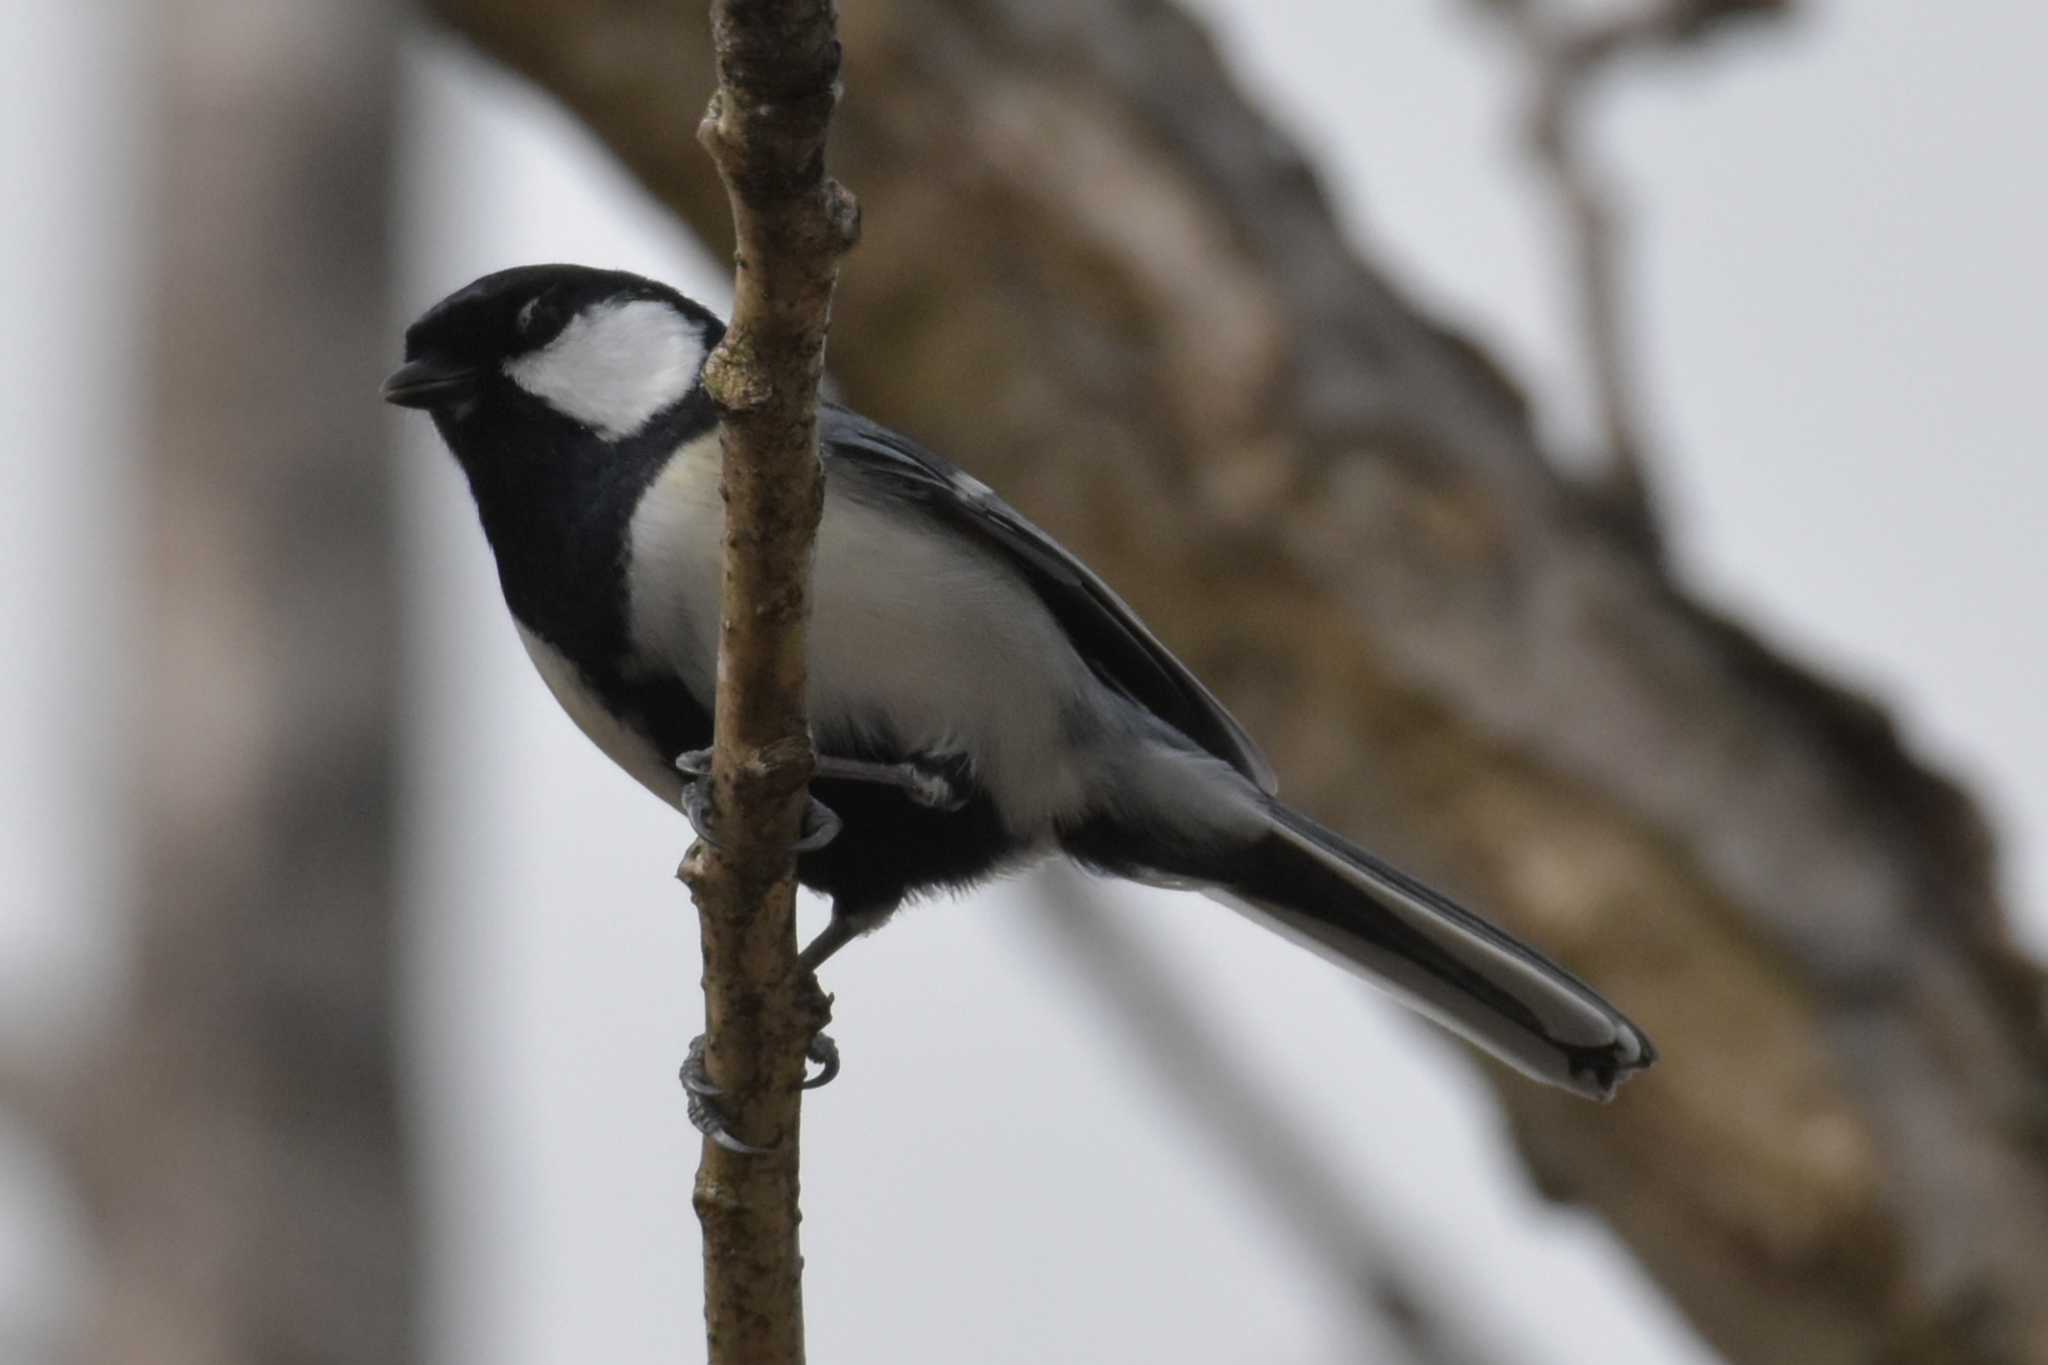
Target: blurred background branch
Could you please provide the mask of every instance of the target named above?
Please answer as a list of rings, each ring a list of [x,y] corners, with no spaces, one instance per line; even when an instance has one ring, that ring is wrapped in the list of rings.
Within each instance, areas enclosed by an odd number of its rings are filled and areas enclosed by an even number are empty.
[[[861,270],[840,293],[838,375],[850,402],[953,453],[1101,568],[1265,737],[1292,790],[1322,817],[1387,845],[1560,954],[1642,1018],[1671,1060],[1620,1104],[1603,1111],[1510,1082],[1499,1089],[1531,1168],[1551,1191],[1598,1209],[1732,1360],[1856,1361],[1909,1341],[1899,1359],[2048,1360],[2048,1168],[2027,1124],[2042,1084],[2040,980],[2010,948],[1982,820],[1966,795],[1904,751],[1877,707],[1804,669],[1688,595],[1636,540],[1613,532],[1601,501],[1562,480],[1498,365],[1419,311],[1345,241],[1303,156],[1244,101],[1199,28],[1164,3],[897,2],[863,7],[843,31],[859,98],[838,126],[835,154],[869,207]],[[708,170],[676,155],[669,135],[702,88],[703,36],[666,6],[435,0],[434,12],[576,110],[646,184],[719,249],[729,240]]]
[[[1626,222],[1619,195],[1596,163],[1583,113],[1605,74],[1619,64],[1649,52],[1679,50],[1718,34],[1734,21],[1787,16],[1792,0],[1646,0],[1618,12],[1588,11],[1568,0],[1471,0],[1501,20],[1517,42],[1530,85],[1525,131],[1527,149],[1553,203],[1563,244],[1563,275],[1573,290],[1582,369],[1598,421],[1601,450],[1595,484],[1622,531],[1653,552],[1661,543],[1631,336],[1626,285]]]
[[[395,928],[398,583],[393,568],[393,497],[374,380],[391,351],[385,317],[397,15],[389,4],[243,6],[234,0],[171,0],[154,8],[157,170],[147,297],[133,316],[148,332],[152,375],[142,523],[138,749],[128,756],[141,843],[132,970],[111,1038],[74,1093],[73,1139],[98,1269],[77,1360],[182,1365],[299,1361],[398,1365],[415,1358],[413,1214],[397,1074]]]

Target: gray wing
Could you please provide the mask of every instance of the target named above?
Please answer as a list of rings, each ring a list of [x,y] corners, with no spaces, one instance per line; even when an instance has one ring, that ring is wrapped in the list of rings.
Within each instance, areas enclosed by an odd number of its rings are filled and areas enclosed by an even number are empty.
[[[886,486],[891,493],[920,504],[959,533],[1001,555],[1022,574],[1102,681],[1157,715],[1205,751],[1226,762],[1270,795],[1277,789],[1276,776],[1255,743],[1215,697],[1157,638],[1098,576],[979,481],[894,432],[835,404],[820,404],[820,436],[827,458],[848,465],[856,476]]]

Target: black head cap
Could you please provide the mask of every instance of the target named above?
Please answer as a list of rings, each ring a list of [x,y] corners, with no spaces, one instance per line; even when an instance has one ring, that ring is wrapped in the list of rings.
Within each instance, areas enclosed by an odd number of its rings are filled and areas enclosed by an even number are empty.
[[[401,406],[431,409],[467,396],[513,359],[548,347],[578,315],[602,305],[644,300],[661,301],[700,325],[706,345],[714,344],[723,327],[715,316],[669,286],[631,273],[567,264],[518,266],[484,276],[438,302],[406,330],[405,364],[384,383],[384,399]]]

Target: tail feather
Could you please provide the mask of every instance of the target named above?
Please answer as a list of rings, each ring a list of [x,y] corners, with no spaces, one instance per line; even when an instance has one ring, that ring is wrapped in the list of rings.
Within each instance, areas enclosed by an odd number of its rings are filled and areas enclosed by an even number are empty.
[[[1525,944],[1316,823],[1274,802],[1267,808],[1272,831],[1233,867],[1221,890],[1253,917],[1345,965],[1530,1076],[1604,1101],[1630,1073],[1650,1066],[1657,1054],[1648,1037],[1590,987]]]

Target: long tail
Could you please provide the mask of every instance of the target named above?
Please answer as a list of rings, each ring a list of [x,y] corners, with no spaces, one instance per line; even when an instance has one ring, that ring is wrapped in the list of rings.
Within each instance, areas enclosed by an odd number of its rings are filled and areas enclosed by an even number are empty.
[[[1586,984],[1530,947],[1295,811],[1273,802],[1267,806],[1270,833],[1233,858],[1225,884],[1218,887],[1239,909],[1353,970],[1533,1078],[1605,1101],[1628,1074],[1650,1066],[1658,1054],[1646,1035]]]

